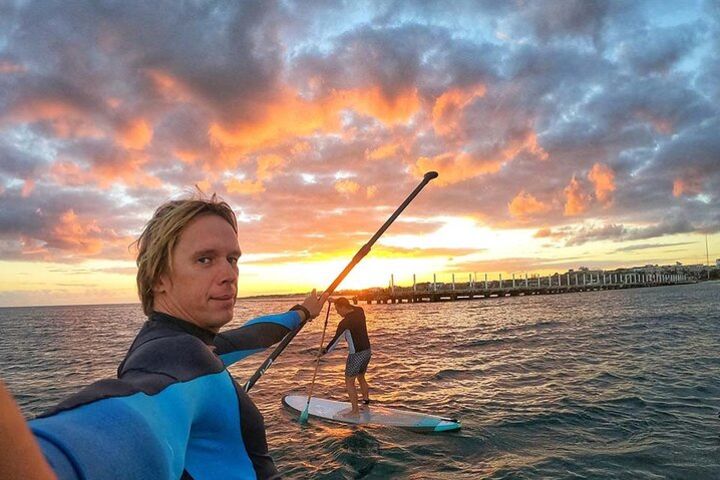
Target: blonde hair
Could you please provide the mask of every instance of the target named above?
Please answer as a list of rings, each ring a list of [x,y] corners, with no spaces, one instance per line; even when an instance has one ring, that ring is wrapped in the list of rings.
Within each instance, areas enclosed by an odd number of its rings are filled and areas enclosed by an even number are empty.
[[[152,313],[154,298],[153,289],[161,275],[171,272],[173,250],[185,227],[195,218],[201,215],[216,215],[227,221],[236,233],[238,232],[236,216],[230,206],[214,194],[209,198],[198,196],[191,198],[169,201],[160,206],[155,212],[134,244],[137,248],[137,286],[144,313],[148,315]]]

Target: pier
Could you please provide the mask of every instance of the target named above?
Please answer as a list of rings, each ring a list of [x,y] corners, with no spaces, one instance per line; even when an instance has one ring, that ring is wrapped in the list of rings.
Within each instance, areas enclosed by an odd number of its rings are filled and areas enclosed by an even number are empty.
[[[413,274],[413,285],[408,287],[396,286],[392,275],[389,288],[378,288],[354,292],[350,295],[354,303],[363,302],[370,304],[437,302],[511,297],[516,296],[543,295],[662,286],[694,283],[698,280],[683,273],[635,272],[567,272],[569,273],[540,276],[535,275],[518,278],[514,275],[504,279],[501,274],[495,279],[489,279],[486,274],[482,280],[478,281],[477,276],[469,275],[466,282],[456,282],[454,273],[450,283],[437,282],[433,274],[433,282],[417,283]]]

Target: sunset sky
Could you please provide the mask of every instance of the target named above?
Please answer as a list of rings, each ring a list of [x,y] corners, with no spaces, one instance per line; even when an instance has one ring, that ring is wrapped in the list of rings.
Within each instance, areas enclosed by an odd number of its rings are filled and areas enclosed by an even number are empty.
[[[287,2],[140,2],[13,1],[0,3],[0,306],[137,302],[132,242],[158,205],[199,188],[206,193],[216,192],[233,206],[240,220],[240,296],[323,289],[430,169],[440,173],[389,230],[342,287],[386,286],[392,272],[397,284],[411,284],[413,272],[419,281],[488,274],[551,273],[581,266],[607,268],[655,263],[704,263],[707,233],[712,263],[720,253],[720,3],[711,1],[463,1]]]

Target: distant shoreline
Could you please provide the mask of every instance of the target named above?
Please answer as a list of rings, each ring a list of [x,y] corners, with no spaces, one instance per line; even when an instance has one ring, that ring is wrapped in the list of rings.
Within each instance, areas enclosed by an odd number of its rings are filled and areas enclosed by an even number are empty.
[[[51,308],[74,307],[82,306],[87,307],[117,306],[122,305],[136,305],[140,306],[140,302],[120,302],[116,303],[93,303],[42,305],[8,306],[0,306],[0,310],[31,308]],[[277,294],[257,295],[238,297],[238,301],[249,300],[260,300],[287,299],[307,296],[308,292],[301,292],[299,293],[289,293]],[[334,296],[344,296],[353,297],[364,291],[371,290],[374,288],[354,290],[346,290],[335,292]],[[716,282],[720,282],[720,279],[713,278],[709,280],[698,280],[697,283]]]
[[[140,302],[118,302],[116,303],[90,303],[68,304],[38,305],[10,306],[0,306],[0,309],[44,308],[52,308],[73,307],[82,306],[86,307],[99,306],[108,306],[131,305],[141,306]],[[289,293],[277,294],[257,295],[238,297],[238,301],[249,300],[262,300],[287,299],[307,296],[309,292],[304,292],[302,293]],[[342,291],[337,294],[342,296]]]

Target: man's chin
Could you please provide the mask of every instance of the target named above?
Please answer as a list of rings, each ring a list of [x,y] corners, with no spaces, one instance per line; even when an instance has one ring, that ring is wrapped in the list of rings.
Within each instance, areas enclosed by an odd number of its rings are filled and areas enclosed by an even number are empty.
[[[233,320],[234,315],[234,311],[231,307],[230,309],[225,311],[219,312],[215,319],[216,319],[216,324],[221,327],[229,323]]]

